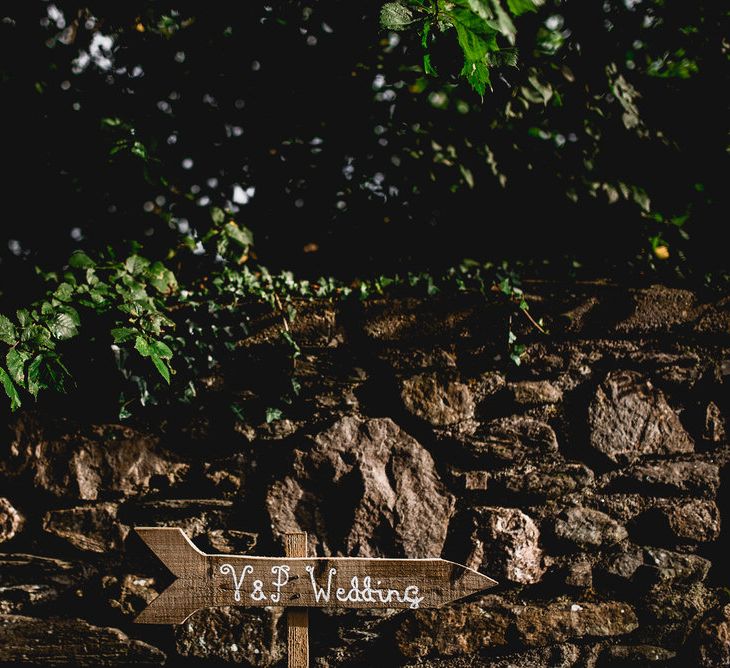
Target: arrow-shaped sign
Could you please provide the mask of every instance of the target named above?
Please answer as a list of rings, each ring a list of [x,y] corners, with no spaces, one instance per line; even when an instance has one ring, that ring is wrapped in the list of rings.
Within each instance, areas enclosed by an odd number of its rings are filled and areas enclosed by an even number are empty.
[[[271,557],[208,555],[199,550],[179,528],[136,528],[140,537],[177,578],[135,620],[141,623],[180,624],[198,609],[216,606],[274,606],[297,607],[408,608],[412,609],[436,607],[496,585],[494,580],[470,568],[443,559],[392,559],[331,557]]]

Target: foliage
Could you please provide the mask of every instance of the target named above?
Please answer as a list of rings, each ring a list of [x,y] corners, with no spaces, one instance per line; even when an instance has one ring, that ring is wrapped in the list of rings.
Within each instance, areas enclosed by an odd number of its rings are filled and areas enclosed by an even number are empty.
[[[113,325],[109,333],[115,345],[132,343],[141,356],[149,358],[166,382],[170,382],[172,351],[162,339],[174,324],[165,312],[165,299],[173,297],[179,288],[174,274],[160,262],[153,262],[135,253],[121,262],[112,258],[97,262],[81,251],[70,256],[67,270],[60,274],[53,272],[43,276],[51,285],[44,298],[27,309],[18,309],[14,319],[0,314],[0,340],[8,346],[4,356],[7,370],[0,368],[0,378],[14,410],[21,405],[19,387],[36,397],[41,389],[65,390],[71,380],[71,375],[58,351],[58,344],[78,335],[81,324],[80,311],[84,310],[101,315],[112,314]]]
[[[15,320],[0,314],[0,340],[8,346],[5,352],[6,369],[0,366],[0,378],[13,411],[21,405],[22,390],[35,397],[44,389],[65,391],[73,379],[64,362],[61,344],[79,335],[84,313],[84,324],[110,341],[122,376],[131,382],[129,388],[120,395],[120,418],[130,417],[132,407],[162,400],[162,392],[146,376],[135,372],[129,356],[133,349],[142,358],[148,358],[167,385],[171,383],[173,357],[182,374],[168,399],[188,401],[196,395],[199,382],[214,368],[225,363],[225,359],[249,333],[247,328],[254,304],[265,304],[280,317],[280,341],[292,361],[302,352],[290,330],[299,300],[364,300],[396,289],[433,296],[444,290],[481,292],[491,303],[497,295],[515,307],[513,313],[523,312],[541,332],[542,324],[533,320],[519,285],[519,278],[505,266],[497,268],[470,260],[438,277],[423,273],[379,277],[347,284],[330,278],[296,280],[290,271],[272,275],[266,268],[226,267],[192,286],[180,287],[173,272],[160,262],[153,262],[135,253],[120,261],[109,257],[97,262],[81,251],[72,255],[64,273],[48,273],[43,277],[51,284],[43,299],[16,313]],[[522,349],[510,327],[508,341],[508,355],[519,365]],[[288,378],[288,388],[278,399],[289,404],[300,391],[294,376]],[[283,408],[270,406],[264,411],[267,423],[282,418]]]
[[[382,27],[391,30],[405,30],[417,26],[425,52],[423,58],[423,69],[425,74],[436,74],[436,70],[431,61],[430,44],[437,31],[444,32],[453,29],[464,58],[464,63],[460,73],[477,93],[483,96],[490,83],[490,68],[504,65],[517,66],[517,54],[514,48],[517,33],[512,18],[530,11],[535,11],[545,0],[507,0],[507,10],[500,0],[404,0],[404,2],[389,2],[382,6],[380,17]],[[510,46],[500,46],[500,37]]]
[[[704,0],[685,6],[662,1],[585,3],[580,0],[402,0],[354,10],[337,1],[226,4],[214,13],[167,3],[32,2],[4,9],[0,26],[0,87],[4,100],[2,132],[23,143],[3,181],[0,209],[6,240],[0,251],[0,380],[13,408],[45,388],[67,389],[111,349],[121,380],[121,415],[171,395],[189,402],[215,366],[226,364],[262,306],[278,314],[281,349],[294,366],[301,351],[291,331],[298,299],[364,299],[391,290],[474,290],[505,303],[513,317],[533,321],[516,277],[496,259],[526,260],[530,272],[545,276],[708,281],[726,271],[727,253],[715,230],[730,208],[724,177],[728,167],[727,118],[716,98],[728,83],[727,8]],[[299,390],[288,371],[262,411],[263,420],[279,419]],[[505,350],[518,364],[523,348],[507,322]]]

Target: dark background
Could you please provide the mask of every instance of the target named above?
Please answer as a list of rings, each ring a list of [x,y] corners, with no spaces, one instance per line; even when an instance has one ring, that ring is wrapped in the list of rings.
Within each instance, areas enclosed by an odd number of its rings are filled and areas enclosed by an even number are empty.
[[[378,27],[378,3],[285,2],[198,5],[139,2],[126,3],[30,2],[4,4],[0,26],[3,168],[0,216],[3,228],[0,271],[5,300],[21,302],[37,288],[34,268],[59,269],[74,248],[99,249],[139,241],[147,256],[164,258],[183,233],[201,238],[210,223],[210,207],[231,205],[234,185],[256,190],[234,215],[255,234],[255,257],[273,269],[290,268],[305,276],[333,274],[343,279],[412,269],[437,271],[466,257],[532,262],[532,273],[642,277],[653,268],[667,280],[683,276],[703,277],[726,266],[726,251],[719,239],[727,213],[727,48],[722,41],[725,12],[713,3],[617,3],[553,2],[517,21],[520,66],[492,72],[494,89],[482,100],[457,76],[461,59],[452,34],[438,35],[433,50],[439,78],[423,78],[418,35],[388,33]],[[635,89],[640,125],[627,129],[614,87],[618,74]],[[678,49],[698,68],[687,78],[649,75],[650,64],[663,58],[679,62]],[[525,103],[521,90],[535,74],[555,92],[547,104]],[[97,33],[114,38],[111,47],[74,64]],[[116,141],[133,136],[147,151],[147,162],[126,149],[109,155]],[[651,210],[642,210],[633,194],[621,195],[619,182],[647,191]],[[658,235],[670,252],[669,261],[657,261],[648,240]],[[610,204],[603,182],[620,194]],[[119,119],[120,126],[108,127],[103,118]],[[686,215],[681,228],[669,221]],[[548,44],[562,45],[553,55]]]

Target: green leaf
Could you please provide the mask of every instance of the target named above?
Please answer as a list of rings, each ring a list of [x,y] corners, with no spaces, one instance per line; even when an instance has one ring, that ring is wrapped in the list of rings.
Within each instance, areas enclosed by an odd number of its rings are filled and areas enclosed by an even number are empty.
[[[22,386],[25,386],[25,381],[24,366],[30,356],[27,352],[19,350],[15,348],[10,348],[6,355],[6,361],[9,372],[15,382]]]
[[[0,315],[0,341],[2,341],[9,345],[14,345],[17,341],[17,332],[15,327],[11,320],[4,315]]]
[[[0,367],[0,381],[4,388],[6,394],[10,400],[11,404],[11,410],[14,411],[22,404],[16,388],[11,378],[5,370],[4,368]]]
[[[537,11],[538,7],[544,4],[544,0],[507,0],[507,4],[510,11],[516,16],[523,14],[530,11]]]
[[[217,207],[212,207],[210,211],[211,218],[215,225],[222,225],[225,221],[225,212],[221,208]]]
[[[173,355],[172,350],[163,342],[158,340],[154,340],[150,342],[150,346],[151,354],[156,355],[164,359],[171,359]]]
[[[54,295],[59,301],[66,302],[70,301],[73,293],[73,287],[69,283],[63,282],[58,287],[55,291]]]
[[[130,149],[131,153],[136,156],[141,158],[146,161],[148,157],[147,150],[143,143],[139,141],[134,141]]]
[[[397,2],[389,2],[382,6],[380,14],[380,23],[382,28],[389,30],[393,30],[397,31],[406,29],[413,21],[413,14],[409,8]]]
[[[488,53],[498,50],[496,39],[496,32],[490,25],[468,10],[454,10],[451,15],[457,34],[457,39],[464,55],[464,65],[460,73],[465,77],[475,91],[483,96],[490,79],[487,57]]]
[[[125,342],[129,340],[137,335],[137,331],[135,329],[122,327],[123,328],[114,328],[111,330],[111,334],[116,344]]]
[[[245,413],[243,409],[240,405],[236,403],[230,404],[230,408],[233,413],[238,420],[245,421],[246,419]]]
[[[74,337],[78,332],[77,327],[72,317],[67,313],[58,313],[50,324],[51,331],[54,337],[60,340],[64,340]]]
[[[234,221],[230,221],[223,227],[226,236],[240,245],[245,248],[253,244],[253,236],[250,230],[244,226],[239,226]]]
[[[491,0],[496,19],[495,26],[503,36],[507,38],[510,44],[514,45],[516,37],[516,29],[509,15],[503,8],[500,0]]]
[[[21,327],[27,327],[31,322],[31,316],[28,310],[24,309],[20,309],[16,311],[16,315]]]
[[[178,284],[175,276],[173,272],[165,267],[161,262],[157,261],[149,267],[147,274],[151,285],[157,289],[160,293],[167,294],[174,293],[178,288]]]
[[[147,357],[151,355],[151,350],[150,346],[147,341],[142,335],[137,335],[135,342],[135,348],[143,357]]]
[[[64,314],[68,315],[71,319],[73,323],[76,327],[80,326],[80,317],[77,310],[71,306],[65,304],[57,307],[57,311]]]
[[[128,257],[125,262],[125,270],[134,276],[141,274],[149,265],[150,261],[136,254]]]
[[[96,266],[95,262],[87,255],[82,251],[75,251],[71,256],[69,260],[69,264],[72,268],[81,269],[88,268]]]
[[[424,74],[438,76],[438,72],[431,62],[431,55],[427,53],[423,57]]]
[[[516,67],[518,63],[518,52],[516,48],[506,48],[487,53],[487,62],[490,67],[506,67],[504,66]]]
[[[467,0],[468,5],[471,10],[481,18],[485,20],[491,20],[494,16],[486,0]]]
[[[267,407],[265,411],[265,415],[266,423],[269,424],[275,421],[279,420],[283,417],[283,413],[280,409],[273,407]]]
[[[28,367],[28,382],[27,387],[32,396],[37,397],[39,389],[47,387],[46,383],[42,383],[40,369],[44,356],[43,354],[38,354]]]
[[[170,372],[166,364],[156,353],[152,352],[150,356],[152,361],[159,372],[168,384],[170,383]]]

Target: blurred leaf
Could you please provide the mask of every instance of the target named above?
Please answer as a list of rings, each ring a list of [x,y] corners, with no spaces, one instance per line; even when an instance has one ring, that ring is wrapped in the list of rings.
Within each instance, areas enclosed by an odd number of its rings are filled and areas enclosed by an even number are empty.
[[[537,11],[537,8],[544,4],[544,0],[507,0],[507,4],[509,9],[516,17],[530,11]]]
[[[173,272],[165,267],[162,263],[158,261],[152,264],[147,272],[149,279],[151,285],[157,289],[160,293],[169,294],[176,292],[178,288],[178,284],[175,276]]]
[[[274,407],[267,407],[265,413],[265,419],[267,424],[280,420],[283,416],[283,412],[279,409]]]

